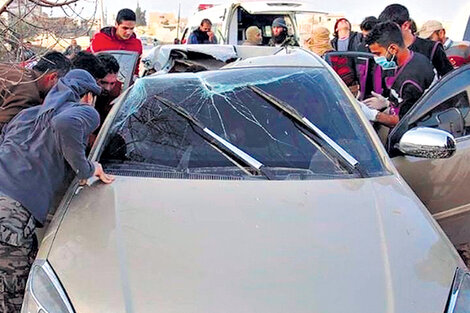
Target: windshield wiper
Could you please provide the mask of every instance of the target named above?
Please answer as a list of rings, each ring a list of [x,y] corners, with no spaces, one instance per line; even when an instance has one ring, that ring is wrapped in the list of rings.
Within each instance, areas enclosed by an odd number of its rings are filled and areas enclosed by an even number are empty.
[[[165,98],[156,95],[155,98],[160,102],[188,121],[195,127],[194,131],[210,144],[215,149],[224,155],[228,159],[247,174],[254,175],[244,167],[247,166],[258,175],[263,175],[270,180],[274,179],[274,175],[267,169],[265,165],[254,158],[242,150],[216,134],[211,130],[202,124],[198,119],[193,116],[182,107]]]
[[[341,166],[350,173],[357,173],[362,177],[366,176],[358,161],[333,140],[323,132],[304,116],[303,116],[293,107],[272,95],[255,86],[246,86],[260,97],[283,113],[296,124],[300,126],[299,128],[305,136],[306,135],[316,145],[320,146],[321,150],[328,158],[337,159]]]

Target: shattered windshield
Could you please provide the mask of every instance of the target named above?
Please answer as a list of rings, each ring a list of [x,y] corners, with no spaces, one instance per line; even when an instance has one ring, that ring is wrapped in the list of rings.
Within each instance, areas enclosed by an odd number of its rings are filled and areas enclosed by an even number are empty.
[[[250,86],[254,86],[293,107],[356,159],[368,176],[382,175],[384,170],[379,158],[355,112],[329,72],[320,68],[266,68],[232,69],[208,72],[165,75],[145,78],[138,81],[123,102],[110,129],[100,161],[109,169],[130,169],[185,174],[202,174],[233,176],[244,178],[252,178],[234,158],[219,149],[198,131],[194,124],[157,99],[163,99],[182,108],[214,133],[260,162],[278,179],[313,179],[317,177],[342,178],[356,177],[342,166],[338,160],[328,155],[322,147],[308,138],[291,118],[254,92]]]

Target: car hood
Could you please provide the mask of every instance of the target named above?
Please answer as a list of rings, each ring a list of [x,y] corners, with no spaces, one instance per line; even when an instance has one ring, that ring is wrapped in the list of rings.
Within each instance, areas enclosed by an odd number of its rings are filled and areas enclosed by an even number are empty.
[[[82,190],[74,197],[57,233],[48,258],[77,312],[183,312],[187,313],[228,312],[238,313],[315,312],[408,312],[443,313],[455,270],[461,263],[453,248],[417,198],[399,178],[388,176],[379,178],[317,181],[217,181],[119,177],[110,186],[97,183]]]

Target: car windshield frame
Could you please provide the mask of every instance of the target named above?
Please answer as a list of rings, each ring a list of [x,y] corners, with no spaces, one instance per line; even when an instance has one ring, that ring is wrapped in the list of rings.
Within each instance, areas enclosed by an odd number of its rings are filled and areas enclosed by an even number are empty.
[[[366,140],[369,157],[373,160],[375,168],[371,171],[367,169],[367,161],[364,170],[365,175],[361,173],[345,173],[333,172],[326,174],[313,172],[309,174],[292,175],[290,177],[279,178],[283,175],[275,175],[277,179],[296,179],[341,178],[355,178],[363,176],[383,176],[390,174],[383,163],[379,152],[374,145],[365,127],[362,123],[356,111],[352,106],[351,102],[331,73],[327,69],[314,67],[310,68],[290,67],[266,67],[261,68],[227,69],[220,71],[210,71],[194,74],[173,74],[159,75],[138,80],[136,84],[129,93],[118,102],[113,121],[109,122],[108,133],[103,141],[102,148],[98,151],[97,158],[106,165],[107,159],[103,158],[105,146],[109,145],[110,139],[119,129],[124,129],[127,120],[141,109],[144,105],[145,99],[155,96],[154,90],[146,90],[146,88],[151,89],[163,81],[175,80],[175,87],[179,84],[184,87],[185,80],[201,83],[197,88],[202,88],[210,95],[220,97],[224,92],[229,94],[238,90],[250,90],[247,85],[262,86],[279,83],[284,79],[298,75],[320,75],[316,78],[324,77],[330,83],[338,84],[336,88],[330,88],[329,92],[338,98],[335,105],[339,106],[355,119],[356,128],[361,130],[362,138],[353,140]],[[283,75],[275,75],[269,78],[271,74],[267,75],[266,82],[258,78],[254,81],[240,81],[237,73],[243,73],[243,80],[250,76],[249,71],[254,71],[258,75],[262,72],[279,71],[287,73]],[[205,121],[203,122],[217,135],[228,142],[232,142],[219,129],[215,129]],[[244,147],[239,148],[266,165],[265,168],[271,171],[272,165],[265,162]],[[226,81],[217,84],[218,79],[228,75],[238,79],[230,86]],[[284,169],[289,177],[289,170],[298,169],[299,173],[303,171],[308,172],[306,168],[290,166]],[[272,110],[277,110],[251,91],[253,97],[265,106],[271,106]],[[350,152],[340,141],[339,146]],[[345,169],[335,163],[332,167]],[[324,134],[330,136],[327,129]],[[284,113],[283,118],[289,119]],[[282,166],[275,166],[275,168],[282,168]],[[363,165],[360,158],[357,160]],[[113,166],[117,165],[114,161]],[[235,142],[235,146],[239,147]]]

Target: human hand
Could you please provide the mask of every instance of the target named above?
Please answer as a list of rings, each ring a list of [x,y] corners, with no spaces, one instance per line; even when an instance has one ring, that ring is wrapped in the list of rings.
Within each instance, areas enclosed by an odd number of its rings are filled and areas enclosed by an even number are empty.
[[[379,111],[375,109],[373,109],[367,106],[363,103],[359,101],[358,101],[364,114],[365,114],[368,120],[374,122],[372,121],[376,121],[377,113],[378,115]]]
[[[211,42],[214,36],[214,33],[212,31],[208,31],[210,32],[207,32],[207,34],[209,38],[209,39]]]
[[[98,177],[101,181],[107,184],[108,184],[112,183],[115,179],[115,177],[111,175],[105,173],[103,169],[101,164],[97,162],[94,162],[95,168],[94,176]]]
[[[390,103],[390,101],[381,95],[372,91],[371,93],[373,97],[364,100],[363,103],[368,107],[372,109],[381,110],[385,109],[385,108],[389,107]]]

